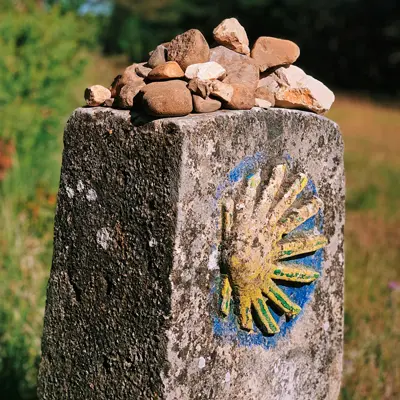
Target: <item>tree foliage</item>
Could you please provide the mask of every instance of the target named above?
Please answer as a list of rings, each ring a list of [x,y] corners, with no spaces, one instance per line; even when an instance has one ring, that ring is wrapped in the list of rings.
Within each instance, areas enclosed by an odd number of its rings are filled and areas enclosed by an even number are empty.
[[[290,39],[298,43],[301,49],[301,55],[298,64],[323,81],[336,87],[388,93],[397,93],[400,89],[400,85],[395,85],[400,65],[400,10],[396,0],[386,0],[378,4],[372,0],[332,0],[328,2],[324,0],[193,0],[189,2],[182,0],[145,1],[115,0],[113,11],[103,38],[104,47],[107,53],[126,53],[134,60],[146,59],[147,53],[160,43],[169,40],[176,34],[191,28],[199,28],[212,44],[212,29],[224,18],[237,17],[247,31],[251,42],[260,36],[275,36]]]
[[[34,2],[15,2],[10,3],[0,11],[0,158],[9,157],[4,151],[13,151],[13,164],[0,183],[0,214],[2,225],[0,236],[0,378],[1,398],[14,399],[34,397],[45,296],[45,284],[50,264],[54,194],[58,183],[60,158],[62,146],[62,131],[66,116],[72,107],[69,95],[72,83],[80,76],[86,61],[85,48],[93,45],[96,35],[94,30],[74,14],[64,12],[58,7],[48,8]]]

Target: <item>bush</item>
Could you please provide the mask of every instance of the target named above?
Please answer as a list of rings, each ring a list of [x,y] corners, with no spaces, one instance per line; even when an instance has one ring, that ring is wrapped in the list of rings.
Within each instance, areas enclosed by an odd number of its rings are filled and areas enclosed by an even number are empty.
[[[0,234],[0,379],[1,397],[6,399],[35,398],[36,373],[40,355],[40,341],[45,300],[45,287],[51,260],[53,220],[56,190],[58,185],[62,139],[62,129],[66,116],[72,107],[71,84],[82,73],[86,60],[86,46],[93,46],[96,36],[95,27],[72,13],[62,13],[56,6],[49,9],[18,4],[0,12],[0,187],[0,215],[2,228]]]

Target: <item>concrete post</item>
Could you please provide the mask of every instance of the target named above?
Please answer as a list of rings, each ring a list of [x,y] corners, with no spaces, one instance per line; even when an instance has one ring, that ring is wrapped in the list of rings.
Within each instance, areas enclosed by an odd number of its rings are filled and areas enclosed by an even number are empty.
[[[41,400],[84,399],[161,399],[174,400],[197,399],[261,400],[284,399],[336,399],[339,393],[342,364],[343,318],[343,268],[344,182],[342,138],[336,124],[323,117],[301,111],[280,109],[220,112],[151,121],[140,125],[129,112],[99,108],[83,108],[75,111],[67,124],[56,219],[53,263],[48,287],[39,381],[39,396]]]

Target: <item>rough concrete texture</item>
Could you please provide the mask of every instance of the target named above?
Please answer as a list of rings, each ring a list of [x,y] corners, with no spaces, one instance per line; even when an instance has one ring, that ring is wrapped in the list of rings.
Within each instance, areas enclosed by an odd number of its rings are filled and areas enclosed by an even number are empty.
[[[65,145],[55,228],[54,256],[48,290],[39,379],[39,399],[164,399],[168,400],[203,399],[255,400],[290,399],[337,399],[339,392],[342,363],[343,313],[343,245],[344,199],[343,144],[337,125],[326,118],[302,111],[279,109],[239,111],[219,111],[211,114],[154,120],[141,125],[133,124],[129,111],[87,108],[75,111],[68,123],[64,138]],[[272,347],[258,345],[246,346],[215,333],[212,316],[216,315],[217,301],[211,290],[220,273],[213,254],[217,240],[218,213],[215,198],[217,189],[230,171],[248,156],[261,153],[267,161],[289,155],[295,168],[304,171],[313,181],[324,204],[324,234],[330,240],[323,253],[322,274],[315,284],[315,291],[291,330]]]

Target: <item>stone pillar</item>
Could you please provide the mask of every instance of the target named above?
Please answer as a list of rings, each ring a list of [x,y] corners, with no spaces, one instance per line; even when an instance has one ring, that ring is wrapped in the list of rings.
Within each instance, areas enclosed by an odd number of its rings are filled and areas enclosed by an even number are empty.
[[[48,288],[39,379],[39,398],[43,400],[82,399],[161,399],[172,400],[211,399],[215,400],[336,399],[339,393],[343,350],[343,271],[344,180],[342,139],[337,125],[326,118],[302,111],[279,109],[222,112],[156,120],[141,124],[128,112],[101,108],[82,108],[74,112],[65,131],[63,160],[55,226],[54,255]]]

